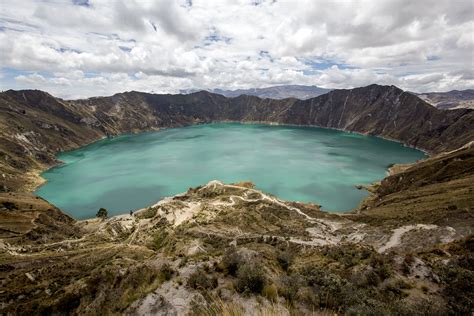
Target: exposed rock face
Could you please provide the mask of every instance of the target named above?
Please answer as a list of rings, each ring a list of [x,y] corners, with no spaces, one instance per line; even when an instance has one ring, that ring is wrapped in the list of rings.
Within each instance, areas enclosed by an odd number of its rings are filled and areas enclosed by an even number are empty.
[[[456,149],[474,139],[474,111],[465,109],[448,111],[437,110],[420,99],[393,86],[371,86],[349,90],[335,90],[321,96],[307,100],[286,99],[282,100],[261,99],[253,96],[242,96],[231,98],[206,92],[200,92],[187,95],[158,95],[135,92],[122,93],[109,97],[100,97],[83,100],[65,101],[40,91],[6,91],[0,95],[0,118],[2,128],[0,132],[0,169],[1,191],[30,190],[38,185],[38,172],[57,163],[53,155],[57,152],[76,148],[103,137],[147,130],[221,121],[262,122],[303,125],[313,125],[386,137],[432,152]]]
[[[432,92],[417,94],[417,96],[421,98],[427,102],[440,109],[454,109],[467,108],[474,109],[474,89],[468,89],[466,90],[455,90],[447,92]]]

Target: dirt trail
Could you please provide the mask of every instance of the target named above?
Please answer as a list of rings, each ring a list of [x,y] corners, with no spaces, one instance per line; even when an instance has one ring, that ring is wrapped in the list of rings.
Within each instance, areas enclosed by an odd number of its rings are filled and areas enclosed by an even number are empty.
[[[419,229],[426,229],[428,230],[437,228],[439,226],[435,225],[418,224],[414,225],[409,225],[403,226],[393,230],[393,233],[388,242],[377,250],[380,253],[382,253],[389,249],[397,246],[401,244],[401,240],[404,234],[412,230]]]

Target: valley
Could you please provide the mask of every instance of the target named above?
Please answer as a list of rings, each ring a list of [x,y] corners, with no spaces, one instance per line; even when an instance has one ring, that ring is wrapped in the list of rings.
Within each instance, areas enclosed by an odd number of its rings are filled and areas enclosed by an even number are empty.
[[[474,6],[472,0],[296,1],[258,0],[224,1],[182,0],[25,0],[0,2],[0,316],[149,316],[474,316]]]

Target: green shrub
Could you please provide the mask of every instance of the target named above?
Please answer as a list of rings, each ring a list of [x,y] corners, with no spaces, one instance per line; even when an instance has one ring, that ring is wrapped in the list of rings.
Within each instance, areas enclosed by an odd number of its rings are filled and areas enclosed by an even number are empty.
[[[428,286],[424,285],[423,285],[419,288],[424,292],[422,293],[426,293],[425,294],[429,292],[429,290]]]
[[[289,303],[293,303],[295,299],[297,296],[299,289],[302,285],[303,284],[303,280],[301,276],[296,274],[292,274],[294,275],[287,276],[285,275],[280,278],[280,281],[279,294],[284,297]]]
[[[149,207],[146,210],[139,214],[139,218],[146,219],[153,218],[157,214],[157,210],[158,209]]]
[[[415,258],[413,254],[410,253],[406,255],[402,263],[401,269],[404,274],[407,275],[410,273],[411,267],[413,264],[415,260]]]
[[[388,292],[391,292],[397,295],[402,296],[406,294],[403,291],[403,290],[411,288],[411,285],[399,278],[396,279],[392,278],[385,283],[383,289]]]
[[[421,316],[428,315],[433,316],[456,315],[464,315],[464,314],[454,313],[454,310],[448,310],[443,300],[428,298],[420,298],[419,300],[413,301],[400,300],[396,302],[394,302],[390,305],[386,306],[385,311],[386,315],[390,310],[392,315],[407,316]],[[467,316],[470,313],[466,313]]]
[[[266,285],[263,289],[262,293],[264,297],[273,302],[276,302],[278,298],[278,290],[276,285],[274,284],[269,284],[271,285]]]
[[[359,294],[356,289],[351,283],[337,275],[327,271],[327,269],[316,267],[306,267],[300,271],[305,284],[312,288],[314,297],[312,298],[307,297],[306,299],[312,301],[318,307],[335,309],[340,311],[351,305],[357,304],[360,299]]]
[[[215,277],[209,276],[207,274],[204,270],[200,269],[199,269],[195,271],[195,272],[191,274],[187,282],[187,286],[194,289],[203,290],[208,290],[213,289],[217,287],[218,283],[217,279]]]
[[[175,271],[168,263],[164,263],[159,269],[159,277],[162,282],[167,281],[169,281],[172,277],[174,275]]]
[[[185,257],[181,258],[181,259],[178,266],[180,268],[184,267],[188,262],[188,257]]]
[[[380,278],[373,268],[369,266],[358,266],[358,269],[354,269],[351,274],[349,278],[350,281],[354,284],[359,287],[376,286],[380,283]]]
[[[290,252],[286,251],[283,251],[279,253],[277,257],[277,260],[281,268],[285,271],[287,271],[291,265],[293,260],[293,256]]]
[[[236,289],[241,292],[261,293],[265,285],[266,281],[266,277],[262,265],[257,263],[246,263],[238,269],[237,278]]]
[[[164,231],[165,230],[160,230],[155,236],[153,240],[153,247],[155,250],[159,250],[165,246],[166,245],[166,241],[168,236],[168,232]]]
[[[388,313],[388,307],[381,302],[373,300],[369,300],[365,302],[353,305],[347,308],[344,315],[351,316],[368,316],[391,315],[401,315],[396,311],[393,313]]]
[[[448,305],[453,314],[460,315],[469,315],[474,309],[474,271],[461,268],[456,263],[452,263],[452,266],[445,268],[444,275],[442,273],[442,278],[446,285],[442,292],[443,296],[447,298]]]
[[[221,261],[221,265],[226,273],[233,276],[236,276],[239,268],[244,262],[244,260],[242,256],[233,248],[229,248],[225,253]]]
[[[387,261],[386,257],[377,253],[373,253],[370,257],[370,264],[374,269],[374,270],[380,278],[382,280],[384,280],[388,278],[392,275],[392,270],[388,262]]]
[[[372,248],[362,247],[352,244],[344,244],[342,245],[332,246],[328,246],[323,252],[327,258],[331,259],[340,263],[344,265],[345,268],[349,268],[358,264],[362,261],[369,258],[373,252]]]

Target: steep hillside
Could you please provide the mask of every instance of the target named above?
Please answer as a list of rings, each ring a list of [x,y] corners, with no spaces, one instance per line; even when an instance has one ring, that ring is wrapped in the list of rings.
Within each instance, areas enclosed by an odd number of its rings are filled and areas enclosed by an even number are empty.
[[[0,188],[4,191],[21,188],[28,191],[38,185],[40,180],[35,174],[57,163],[54,154],[61,151],[74,149],[100,138],[103,134],[100,129],[90,128],[84,123],[91,117],[86,109],[78,108],[67,102],[40,91],[8,91],[0,94],[0,170],[2,174],[2,184]]]
[[[51,242],[61,241],[70,238],[77,238],[81,235],[78,228],[74,226],[75,220],[63,213],[58,209],[42,199],[29,193],[0,193],[0,239],[11,245],[20,245],[24,246],[29,244]]]
[[[357,217],[365,222],[369,222],[375,225],[383,225],[384,229],[414,222],[440,226],[448,224],[455,232],[468,235],[473,233],[474,219],[474,143],[472,142],[457,150],[435,156],[414,164],[397,166],[393,169],[399,169],[368,189],[374,193],[360,205]],[[449,237],[452,233],[448,233],[445,237]]]
[[[415,96],[392,86],[371,86],[349,90],[335,90],[319,97],[303,101],[294,99],[276,100],[247,96],[232,98],[206,92],[200,92],[188,95],[158,95],[135,92],[122,93],[113,96],[71,101],[62,100],[40,91],[6,91],[0,95],[0,170],[2,174],[0,187],[3,191],[30,190],[40,183],[39,172],[57,163],[53,155],[60,151],[73,149],[103,137],[162,128],[221,121],[262,122],[303,125],[314,125],[351,131],[393,139],[434,153],[455,149],[474,139],[474,111],[465,109],[446,111],[436,109]]]

